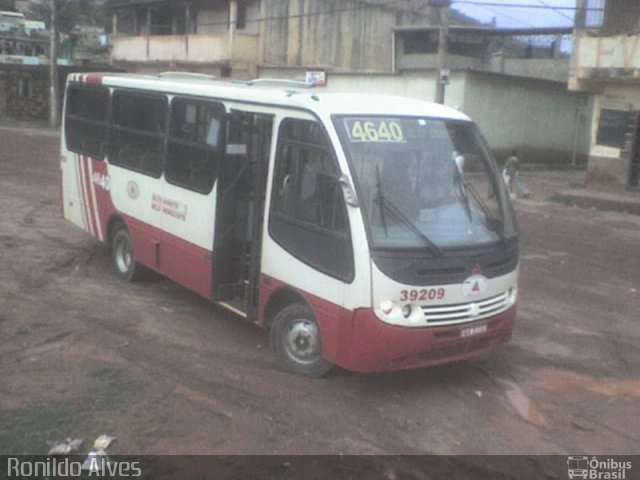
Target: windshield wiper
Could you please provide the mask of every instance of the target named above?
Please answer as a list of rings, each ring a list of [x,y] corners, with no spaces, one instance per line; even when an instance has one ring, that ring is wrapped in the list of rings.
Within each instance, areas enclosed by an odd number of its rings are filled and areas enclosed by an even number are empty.
[[[433,254],[438,257],[442,257],[442,249],[432,241],[413,224],[413,222],[406,217],[402,211],[391,202],[388,198],[383,195],[380,183],[380,174],[376,165],[376,174],[378,178],[378,196],[376,197],[376,201],[380,207],[380,212],[385,233],[388,237],[385,217],[383,212],[385,207],[392,217],[401,222],[412,232],[419,238],[420,238]]]
[[[458,168],[458,166],[454,163],[453,175],[454,181],[459,189],[463,201],[463,205],[470,222],[472,222],[472,214],[467,194],[466,193],[466,185],[463,179],[462,174]]]
[[[382,194],[382,189],[380,177],[379,165],[376,165],[376,177],[377,189],[379,194],[378,201],[380,207],[380,211],[381,219],[384,231],[386,237],[388,237],[388,232],[385,215],[384,210],[385,206],[383,202],[384,202],[384,198]]]
[[[500,220],[494,216],[473,185],[468,182],[464,184],[465,189],[470,192],[472,196],[482,211],[486,218],[489,225],[494,225],[493,231],[497,234],[501,242],[505,245],[507,244],[507,240],[504,234],[504,230],[499,227]]]

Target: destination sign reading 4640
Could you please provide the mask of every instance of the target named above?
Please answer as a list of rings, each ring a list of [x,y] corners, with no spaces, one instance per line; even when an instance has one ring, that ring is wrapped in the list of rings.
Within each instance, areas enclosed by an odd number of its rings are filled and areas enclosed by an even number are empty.
[[[349,137],[352,142],[387,142],[400,143],[405,141],[405,137],[402,128],[401,124],[398,120],[369,118],[363,119],[354,118],[344,120]]]

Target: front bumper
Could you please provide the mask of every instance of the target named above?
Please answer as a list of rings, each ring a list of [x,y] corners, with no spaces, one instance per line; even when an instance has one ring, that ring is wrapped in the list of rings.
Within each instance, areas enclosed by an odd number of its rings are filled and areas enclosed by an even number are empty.
[[[508,341],[512,335],[516,314],[516,305],[495,316],[476,321],[453,326],[414,328],[395,326],[382,322],[371,309],[361,309],[354,312],[351,337],[348,348],[343,349],[334,360],[336,364],[348,370],[365,373],[371,372],[412,369],[458,361],[489,351]],[[486,325],[486,332],[466,337],[461,336],[462,330],[474,326]]]

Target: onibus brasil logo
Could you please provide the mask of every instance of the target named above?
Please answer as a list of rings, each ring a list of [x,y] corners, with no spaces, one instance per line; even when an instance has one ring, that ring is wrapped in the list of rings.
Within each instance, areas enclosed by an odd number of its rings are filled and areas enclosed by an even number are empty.
[[[569,479],[579,478],[587,480],[627,480],[626,472],[632,468],[632,463],[629,461],[620,461],[610,458],[604,459],[599,459],[595,456],[591,457],[585,456],[569,456],[567,460],[568,476]]]

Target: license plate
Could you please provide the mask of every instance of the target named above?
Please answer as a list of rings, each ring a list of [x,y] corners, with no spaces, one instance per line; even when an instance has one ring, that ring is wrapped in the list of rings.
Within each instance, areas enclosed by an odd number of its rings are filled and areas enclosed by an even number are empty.
[[[483,323],[483,325],[472,326],[461,329],[460,333],[460,337],[464,338],[474,336],[481,334],[486,333],[487,329],[487,325]]]

